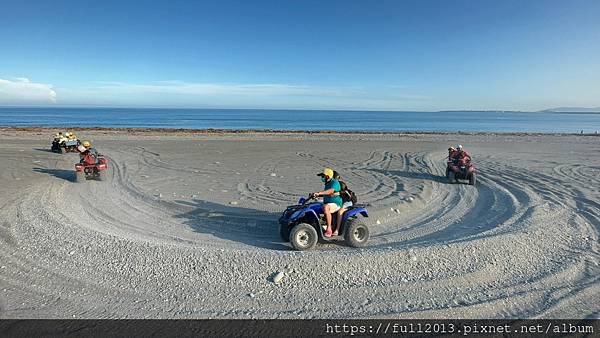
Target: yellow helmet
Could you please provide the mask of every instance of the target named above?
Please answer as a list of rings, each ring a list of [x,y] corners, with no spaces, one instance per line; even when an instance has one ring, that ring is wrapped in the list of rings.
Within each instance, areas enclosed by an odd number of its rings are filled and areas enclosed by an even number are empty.
[[[89,148],[92,147],[92,143],[90,141],[86,140],[85,140],[81,143],[85,148]]]
[[[322,173],[317,174],[317,176],[319,176],[323,177],[327,176],[329,180],[330,179],[333,178],[334,175],[334,171],[333,170],[329,168],[325,168]]]

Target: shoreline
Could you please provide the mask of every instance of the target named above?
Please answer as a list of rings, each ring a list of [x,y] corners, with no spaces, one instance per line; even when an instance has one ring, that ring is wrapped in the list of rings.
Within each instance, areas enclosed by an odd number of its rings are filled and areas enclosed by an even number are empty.
[[[248,134],[269,135],[271,134],[284,135],[288,134],[293,135],[311,134],[322,135],[424,135],[452,135],[491,136],[495,135],[504,136],[595,136],[599,138],[600,134],[594,133],[578,133],[524,132],[482,131],[447,132],[443,131],[359,131],[311,130],[289,130],[267,129],[224,129],[208,128],[204,129],[172,128],[116,127],[34,127],[0,126],[0,132],[21,132],[36,133],[43,132],[54,133],[58,130],[72,130],[89,132],[140,134],[150,135],[154,134],[219,135],[229,135]]]

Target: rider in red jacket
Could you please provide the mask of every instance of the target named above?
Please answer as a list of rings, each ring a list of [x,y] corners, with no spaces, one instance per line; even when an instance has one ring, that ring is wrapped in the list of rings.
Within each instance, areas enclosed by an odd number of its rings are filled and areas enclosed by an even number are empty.
[[[92,143],[90,141],[86,140],[85,140],[77,148],[80,154],[80,163],[84,163],[90,165],[97,163],[98,157],[99,155],[96,149],[92,147]]]
[[[469,153],[462,149],[464,148],[460,144],[456,146],[455,150],[451,153],[450,158],[451,161],[457,160],[460,165],[464,165],[468,164],[471,160]]]

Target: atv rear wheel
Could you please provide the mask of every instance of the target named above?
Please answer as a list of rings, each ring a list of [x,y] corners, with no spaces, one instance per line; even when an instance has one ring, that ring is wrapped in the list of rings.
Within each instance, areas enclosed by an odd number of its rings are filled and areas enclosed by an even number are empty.
[[[78,183],[82,183],[86,181],[86,176],[84,172],[82,171],[76,171],[75,174],[75,182]]]
[[[314,227],[309,224],[305,223],[301,223],[292,228],[289,239],[290,242],[295,249],[301,251],[310,250],[317,244],[318,238],[317,232]]]
[[[475,185],[476,183],[476,176],[474,172],[472,173],[471,174],[469,178],[469,185]]]
[[[280,224],[279,232],[280,234],[281,239],[285,242],[289,242],[290,238],[290,230],[288,225],[286,224]]]
[[[102,172],[102,171],[98,171],[96,175],[96,179],[99,181],[104,181],[105,179],[105,173]]]
[[[345,240],[349,246],[354,247],[360,247],[365,246],[369,238],[369,230],[367,226],[363,223],[359,221],[353,221],[349,224],[347,224],[347,228],[344,236]]]

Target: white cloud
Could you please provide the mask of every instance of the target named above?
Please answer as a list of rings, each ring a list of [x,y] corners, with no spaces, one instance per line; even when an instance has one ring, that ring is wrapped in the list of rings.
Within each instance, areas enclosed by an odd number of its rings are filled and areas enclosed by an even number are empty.
[[[0,104],[42,104],[55,103],[57,95],[51,84],[47,84],[31,82],[28,78],[19,77],[11,80],[0,79]]]

